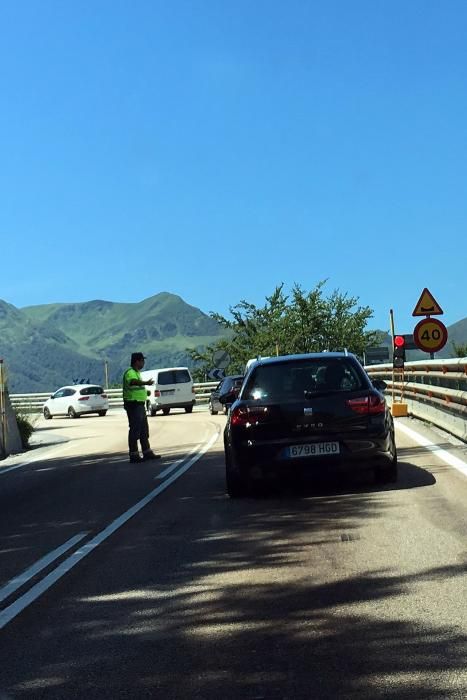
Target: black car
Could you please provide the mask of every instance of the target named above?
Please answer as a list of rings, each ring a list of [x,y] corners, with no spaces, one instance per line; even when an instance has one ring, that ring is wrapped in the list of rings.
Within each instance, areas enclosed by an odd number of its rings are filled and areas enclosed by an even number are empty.
[[[230,406],[237,397],[241,387],[244,377],[243,375],[232,375],[224,378],[211,393],[209,404],[209,410],[212,415],[216,415],[219,411],[227,413]],[[218,399],[222,395],[224,399],[222,403]]]
[[[395,482],[397,478],[397,458],[393,420],[383,394],[386,384],[377,380],[371,381],[356,357],[348,353],[331,353],[327,352],[279,357],[261,360],[254,364],[247,375],[238,398],[231,407],[224,434],[227,491],[232,498],[244,495],[249,485],[273,473],[304,473],[355,472],[371,468],[380,482]]]

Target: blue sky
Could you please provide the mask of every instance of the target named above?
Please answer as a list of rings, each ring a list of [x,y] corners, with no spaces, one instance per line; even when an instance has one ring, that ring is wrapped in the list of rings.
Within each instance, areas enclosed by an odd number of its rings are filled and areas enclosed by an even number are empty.
[[[389,328],[388,309],[394,308],[398,332],[410,332],[414,322],[410,314],[424,286],[428,286],[444,310],[447,325],[467,316],[466,273],[467,259],[467,4],[462,0],[359,1],[265,0],[78,1],[0,3],[0,229],[2,268],[0,297],[16,306],[89,300],[138,301],[161,291],[174,292],[202,310],[223,312],[243,298],[259,305],[281,281],[288,289],[295,281],[308,290],[327,277],[329,293],[336,288],[358,297],[375,311],[371,327]]]

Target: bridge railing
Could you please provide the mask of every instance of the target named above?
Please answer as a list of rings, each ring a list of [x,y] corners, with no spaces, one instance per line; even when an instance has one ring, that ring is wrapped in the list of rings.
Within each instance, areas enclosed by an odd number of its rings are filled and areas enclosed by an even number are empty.
[[[404,373],[396,371],[393,378],[393,364],[370,365],[365,368],[370,377],[384,379],[387,385],[387,396],[390,402],[393,396],[396,401],[402,401],[407,404],[409,413],[444,429],[467,442],[467,357],[443,360],[424,360],[406,363]],[[42,393],[16,394],[10,395],[12,406],[26,413],[39,413],[44,403],[52,392]],[[207,404],[211,391],[217,386],[217,382],[194,383],[197,404]],[[122,393],[121,389],[108,389],[110,407],[123,407]]]
[[[398,370],[393,371],[392,364],[372,365],[365,368],[370,377],[383,379],[388,387],[386,392],[390,400],[401,401],[407,404],[409,413],[440,427],[455,435],[461,439],[467,442],[467,358],[424,360],[405,363],[404,373]]]
[[[13,408],[17,409],[23,413],[36,413],[40,412],[46,400],[51,396],[53,392],[41,392],[36,393],[11,394],[10,398]],[[206,404],[209,400],[210,395],[212,390],[217,386],[218,382],[214,382],[194,383],[195,396],[197,404]],[[109,407],[123,407],[122,388],[104,390],[109,399]]]

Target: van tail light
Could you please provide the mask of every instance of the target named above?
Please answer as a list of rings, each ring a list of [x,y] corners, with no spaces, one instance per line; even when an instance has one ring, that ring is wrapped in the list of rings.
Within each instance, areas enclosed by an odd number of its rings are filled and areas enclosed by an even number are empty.
[[[230,421],[233,426],[243,426],[248,427],[268,423],[274,420],[276,413],[275,407],[265,406],[259,406],[249,407],[240,406],[233,408],[230,413]]]
[[[77,400],[81,401],[85,401],[89,400],[89,396],[82,396]]]
[[[193,385],[192,388],[192,393],[195,394],[195,389]]]
[[[154,397],[160,397],[161,395],[161,394],[160,390],[155,390],[154,393]]]
[[[101,393],[101,398],[106,399],[107,399],[107,394],[103,393],[102,395]]]
[[[381,414],[385,412],[386,408],[386,404],[385,399],[378,395],[374,394],[371,394],[366,396],[347,400],[347,404],[355,413],[370,415]]]

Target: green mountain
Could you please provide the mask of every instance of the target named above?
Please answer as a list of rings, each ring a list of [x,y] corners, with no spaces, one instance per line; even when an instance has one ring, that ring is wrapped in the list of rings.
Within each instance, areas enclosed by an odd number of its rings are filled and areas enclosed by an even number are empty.
[[[459,345],[463,345],[467,344],[467,318],[465,318],[447,327],[448,333],[448,342],[444,348],[435,354],[435,357],[445,359],[455,357],[453,343]],[[407,361],[424,360],[429,358],[429,354],[418,350],[411,350],[406,352]],[[382,344],[391,348],[392,344],[392,340],[390,334],[385,334],[382,340]],[[442,321],[442,317],[438,320]]]
[[[117,303],[99,300],[84,303],[36,305],[20,309],[0,300],[0,357],[5,360],[9,388],[12,393],[47,392],[76,379],[102,383],[104,379],[104,360],[108,361],[110,382],[119,382],[123,371],[128,365],[131,351],[143,351],[147,357],[146,368],[191,364],[186,352],[187,346],[200,349],[224,336],[225,332],[213,319],[175,295],[168,293],[161,293],[137,303]],[[436,357],[453,357],[452,342],[467,343],[467,317],[449,327],[449,343]],[[408,351],[408,360],[426,358],[426,354],[419,351]],[[392,345],[388,335],[383,342]]]
[[[146,368],[189,364],[186,347],[201,348],[219,339],[225,332],[215,321],[198,309],[185,303],[180,297],[167,293],[161,293],[137,303],[116,303],[98,300],[84,303],[29,306],[19,309],[0,300],[0,357],[4,358],[7,367],[9,388],[12,393],[48,391],[77,379],[84,379],[93,382],[103,382],[104,359],[108,361],[110,382],[119,382],[124,369],[128,366],[131,351],[142,350],[147,357]]]
[[[467,344],[467,318],[464,318],[448,327],[448,342],[446,346],[439,354],[440,357],[450,357],[454,356],[453,345],[453,341],[458,345],[463,345]]]

